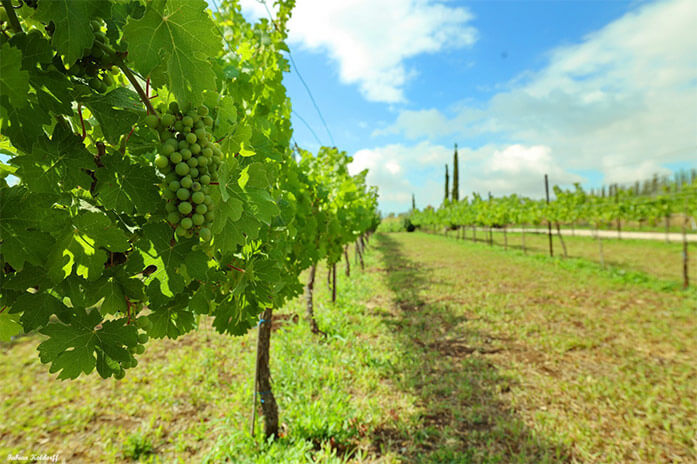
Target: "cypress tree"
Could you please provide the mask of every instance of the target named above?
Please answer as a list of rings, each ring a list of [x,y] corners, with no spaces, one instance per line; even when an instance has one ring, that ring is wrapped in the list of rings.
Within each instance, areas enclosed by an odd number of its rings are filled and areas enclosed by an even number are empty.
[[[448,166],[446,163],[445,168],[445,194],[444,201],[447,202],[449,198],[449,179]]]
[[[451,197],[453,202],[459,201],[459,174],[458,159],[457,144],[455,144],[454,155],[453,176],[453,180],[452,195]]]
[[[416,209],[415,200],[415,196],[416,195],[412,194],[412,211],[415,211]]]

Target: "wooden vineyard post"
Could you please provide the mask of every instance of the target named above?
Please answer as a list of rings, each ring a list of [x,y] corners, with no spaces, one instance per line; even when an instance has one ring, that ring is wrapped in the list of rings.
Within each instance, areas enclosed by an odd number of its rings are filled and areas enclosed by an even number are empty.
[[[682,250],[683,272],[683,289],[687,289],[689,286],[689,277],[688,266],[689,260],[688,251],[687,230],[688,216],[686,212],[682,228]]]
[[[309,276],[305,291],[306,303],[306,314],[311,327],[311,331],[314,333],[321,333],[314,317],[313,297],[314,291],[314,285],[317,265],[313,264],[310,269],[310,276]]]
[[[527,255],[527,251],[525,239],[525,224],[522,224],[521,227],[522,234],[521,232],[522,238],[522,247],[525,255],[526,253]]]
[[[262,314],[258,327],[257,352],[255,375],[254,401],[251,431],[252,437],[254,435],[256,410],[256,400],[258,395],[261,405],[264,418],[264,430],[266,438],[278,435],[278,407],[274,396],[272,392],[269,362],[271,329],[272,325],[272,308],[267,308]]]
[[[336,264],[335,262],[332,266],[331,270],[332,278],[332,303],[336,303]]]
[[[554,255],[553,250],[552,231],[552,227],[551,222],[548,218],[548,229],[549,251],[551,257],[555,256]],[[549,191],[548,176],[549,175],[545,174],[544,179],[545,184],[546,200],[548,206],[550,201],[549,196]]]
[[[350,277],[350,261],[348,253],[348,245],[346,245],[344,249],[344,255],[346,263],[345,272],[346,276],[349,277]]]
[[[507,239],[507,230],[506,226],[503,226],[504,244],[504,250],[508,251],[507,250],[508,246]]]

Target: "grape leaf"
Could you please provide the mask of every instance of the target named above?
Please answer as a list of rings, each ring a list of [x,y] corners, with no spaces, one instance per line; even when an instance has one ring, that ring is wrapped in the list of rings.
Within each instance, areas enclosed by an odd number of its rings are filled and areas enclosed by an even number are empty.
[[[6,312],[0,314],[0,341],[9,342],[13,336],[22,333],[23,329],[21,324],[18,323],[19,316],[15,314],[10,314]]]
[[[221,41],[214,24],[205,12],[206,2],[202,0],[154,0],[147,5],[145,13],[142,18],[134,20],[130,17],[124,29],[124,38],[131,46],[129,50],[129,58],[133,60],[138,71],[145,75],[152,76],[154,85],[158,86],[167,85],[181,103],[190,103],[199,104],[202,100],[204,90],[216,90],[215,74],[206,57],[217,56],[221,49]]]
[[[56,124],[51,141],[41,140],[35,143],[31,154],[24,155],[13,159],[12,162],[19,167],[17,174],[29,186],[36,192],[53,193],[60,193],[63,189],[69,190],[79,186],[89,190],[93,179],[84,171],[95,168],[94,157],[88,152],[79,136],[75,134],[63,124]]]
[[[90,22],[100,7],[104,7],[104,2],[92,1],[51,0],[38,2],[37,18],[47,23],[51,20],[55,25],[55,30],[52,37],[52,43],[55,48],[64,55],[67,63],[72,64],[83,55],[86,50],[92,47],[94,40],[94,35],[90,26]]]
[[[140,165],[131,163],[128,158],[124,158],[118,153],[112,153],[102,158],[103,167],[96,169],[95,173],[97,180],[96,192],[101,203],[106,207],[121,213],[131,214],[135,210],[141,214],[154,213],[160,208],[164,207],[157,185],[159,181],[152,166],[145,167]]]
[[[13,303],[12,312],[22,312],[21,319],[24,328],[27,332],[44,326],[48,323],[50,316],[58,315],[64,318],[69,309],[60,301],[54,297],[46,293],[24,293]]]
[[[11,264],[14,269],[21,270],[26,261],[38,266],[45,264],[45,259],[55,241],[49,234],[43,231],[43,220],[50,211],[51,200],[30,192],[19,186],[5,188],[0,191],[0,237],[2,237],[2,254],[5,260]]]
[[[16,34],[11,38],[10,43],[22,50],[22,68],[26,70],[34,68],[40,63],[45,64],[51,62],[53,55],[49,42],[38,29],[33,29],[25,34]]]
[[[15,107],[20,108],[26,106],[27,100],[26,96],[29,89],[29,75],[27,71],[21,70],[22,56],[21,52],[7,43],[4,43],[0,48],[0,97],[7,97],[9,100],[9,107]]]
[[[118,143],[121,136],[128,133],[141,116],[143,112],[136,93],[123,87],[119,87],[103,95],[96,94],[83,99],[83,103],[90,109],[101,126],[102,132],[109,143],[114,144]]]

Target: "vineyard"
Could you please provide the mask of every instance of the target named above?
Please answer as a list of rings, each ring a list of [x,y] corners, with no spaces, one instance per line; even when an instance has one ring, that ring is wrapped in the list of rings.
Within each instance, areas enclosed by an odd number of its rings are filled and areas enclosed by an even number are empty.
[[[689,241],[695,241],[695,235],[687,232],[697,230],[697,178],[684,176],[672,185],[665,185],[662,191],[651,194],[642,194],[638,182],[635,188],[621,189],[616,186],[606,195],[586,193],[578,183],[573,190],[564,190],[554,185],[554,198],[551,202],[548,195],[546,199],[536,200],[516,195],[484,198],[474,192],[472,200],[465,198],[459,201],[448,200],[446,191],[446,199],[439,209],[412,210],[406,218],[410,225],[434,232],[449,233],[456,238],[477,240],[477,236],[492,245],[494,231],[503,235],[502,245],[507,249],[509,244],[509,232],[520,234],[520,247],[525,253],[529,248],[526,242],[526,233],[537,233],[544,232],[539,228],[547,228],[549,256],[554,256],[553,234],[558,241],[557,253],[565,258],[569,255],[567,247],[568,235],[574,236],[577,230],[580,235],[589,230],[597,245],[597,261],[605,268],[605,252],[603,243],[607,238],[622,239],[623,225],[633,224],[632,230],[656,230],[657,224],[665,224],[663,234],[643,234],[648,238],[661,238],[668,242],[676,236],[671,231],[671,224],[677,221],[680,230],[681,254],[675,263],[676,270],[680,266],[683,288],[690,286]],[[404,224],[394,223],[381,230],[401,230]]]
[[[413,208],[397,220],[383,219],[368,169],[353,169],[354,158],[337,146],[302,149],[291,124],[294,109],[284,79],[291,69],[288,28],[296,1],[277,0],[266,17],[251,21],[238,0],[0,0],[0,418],[0,462],[407,463],[694,462],[697,458],[697,377],[696,260],[691,253],[697,210],[697,178],[682,175],[673,182],[589,192],[553,187],[553,199],[538,200],[519,196],[462,198],[456,145],[452,172],[446,167],[445,199],[441,207]],[[661,235],[653,242],[629,239],[627,233],[639,230]]]

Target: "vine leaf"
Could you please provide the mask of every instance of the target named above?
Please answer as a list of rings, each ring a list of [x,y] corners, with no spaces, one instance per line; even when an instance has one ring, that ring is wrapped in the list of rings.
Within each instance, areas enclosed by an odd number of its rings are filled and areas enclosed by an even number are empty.
[[[180,102],[197,104],[202,101],[204,90],[215,90],[216,86],[215,74],[207,60],[208,56],[217,56],[221,49],[221,39],[214,24],[205,12],[206,2],[202,0],[154,0],[148,4],[143,18],[134,20],[130,17],[124,29],[124,38],[130,44],[139,44],[129,49],[129,58],[133,59],[136,70],[153,78],[153,84],[158,87],[166,84]]]
[[[27,95],[29,88],[29,75],[27,71],[21,70],[22,58],[22,53],[5,42],[0,49],[0,97],[5,96],[9,99],[10,106],[20,108],[26,106],[27,102]]]
[[[92,112],[99,123],[103,134],[107,141],[112,144],[116,144],[123,134],[127,134],[138,120],[143,112],[140,108],[138,97],[136,93],[123,87],[119,87],[104,95],[94,95],[84,99],[83,102]]]
[[[16,314],[0,313],[0,341],[9,342],[13,336],[22,333],[23,330],[22,325],[18,323],[19,316]]]
[[[38,2],[37,18],[47,23],[51,20],[55,25],[55,30],[52,39],[53,46],[64,56],[69,65],[84,55],[84,51],[92,47],[94,40],[94,35],[90,26],[90,21],[100,7],[103,7],[103,3],[98,1],[51,0]]]
[[[111,320],[99,325],[102,321],[99,311],[92,311],[88,313],[83,308],[76,308],[75,313],[69,321],[70,325],[59,323],[51,323],[39,332],[50,337],[38,346],[42,363],[51,363],[50,372],[60,371],[58,379],[75,379],[82,373],[89,374],[96,366],[95,350],[99,350],[115,361],[127,361],[130,357],[126,348],[137,345],[137,329],[133,326],[126,326],[124,319]],[[101,376],[108,372],[100,372]]]

